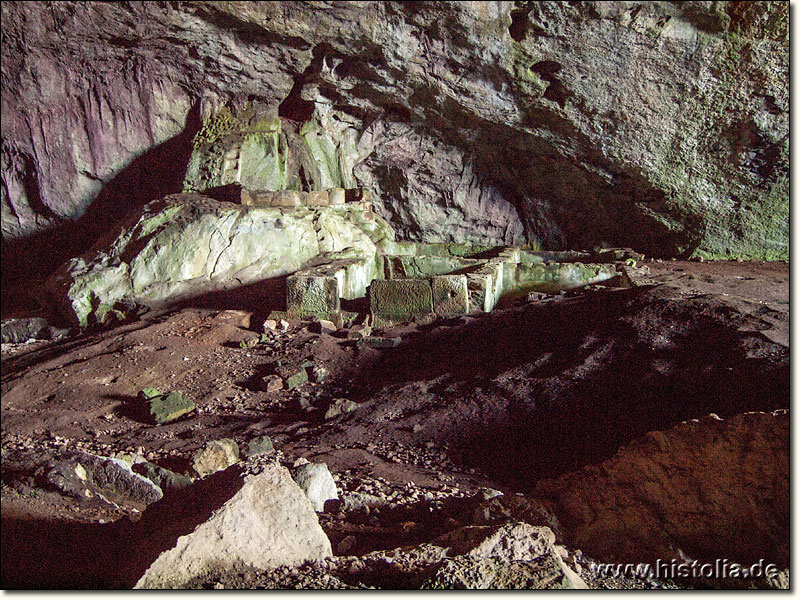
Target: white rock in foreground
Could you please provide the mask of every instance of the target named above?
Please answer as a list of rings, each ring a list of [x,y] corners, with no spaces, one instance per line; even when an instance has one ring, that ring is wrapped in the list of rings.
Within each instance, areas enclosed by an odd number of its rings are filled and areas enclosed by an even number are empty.
[[[208,519],[189,534],[178,538],[175,547],[162,553],[151,565],[135,585],[135,589],[179,588],[193,578],[212,568],[221,569],[246,566],[262,569],[269,569],[284,565],[299,565],[307,561],[320,560],[332,555],[331,544],[321,527],[308,498],[292,479],[287,469],[277,465],[270,465],[260,474],[246,478],[243,487]]]

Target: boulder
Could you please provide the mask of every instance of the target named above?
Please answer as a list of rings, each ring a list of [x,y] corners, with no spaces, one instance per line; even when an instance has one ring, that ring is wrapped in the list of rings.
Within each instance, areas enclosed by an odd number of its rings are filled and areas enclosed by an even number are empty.
[[[193,457],[192,464],[192,468],[200,477],[204,477],[227,468],[237,462],[239,458],[239,451],[238,446],[234,440],[227,438],[210,441],[201,449],[197,451]]]
[[[711,561],[721,556],[743,564],[752,564],[763,558],[783,568],[788,565],[789,551],[788,537],[779,534],[789,530],[789,418],[787,410],[769,413],[750,412],[724,419],[711,415],[685,422],[663,431],[654,431],[620,448],[614,456],[603,462],[557,478],[539,481],[532,496],[551,504],[561,523],[564,536],[591,556],[612,562],[650,562],[680,558],[681,551],[694,559]]]
[[[338,495],[335,482],[326,464],[322,463],[307,463],[297,467],[294,472],[294,478],[298,485],[305,493],[313,506],[315,511],[320,512],[324,511],[325,507],[325,503],[329,500],[338,500]]]
[[[331,544],[321,527],[309,501],[302,491],[292,480],[288,470],[276,464],[271,464],[260,474],[247,477],[240,490],[190,533],[179,537],[174,546],[160,554],[144,573],[135,585],[135,589],[179,588],[195,577],[212,568],[224,570],[246,567],[265,570],[287,565],[296,566],[308,561],[321,560],[332,555]]]
[[[121,459],[98,456],[83,452],[76,452],[62,459],[53,462],[46,473],[45,478],[48,483],[65,494],[84,500],[98,498],[108,503],[127,504],[138,506],[149,504],[158,501],[163,495],[162,489],[151,480],[133,471],[129,463]]]
[[[48,336],[49,332],[47,322],[44,318],[34,317],[35,318],[15,319],[4,320],[0,326],[0,340],[3,343],[20,343],[35,339],[42,339]]]
[[[182,489],[192,484],[191,479],[181,474],[177,473],[148,461],[139,461],[132,465],[133,471],[145,477],[161,488],[164,493],[176,490]]]

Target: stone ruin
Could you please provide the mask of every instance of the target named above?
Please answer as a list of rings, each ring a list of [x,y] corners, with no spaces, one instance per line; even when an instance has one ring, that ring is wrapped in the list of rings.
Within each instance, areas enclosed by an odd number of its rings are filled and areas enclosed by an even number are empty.
[[[322,258],[288,276],[286,287],[286,316],[292,318],[314,318],[331,320],[341,325],[356,315],[342,309],[342,301],[368,297],[372,323],[382,325],[441,317],[451,317],[476,312],[491,312],[502,298],[533,292],[552,294],[592,284],[614,280],[617,285],[625,285],[627,279],[620,261],[643,260],[642,256],[628,249],[607,249],[594,252],[562,251],[541,251],[522,246],[494,247],[455,243],[427,243],[387,240],[378,245],[374,255],[362,254],[328,260]],[[261,191],[241,190],[241,203],[246,206],[290,209],[308,207],[345,206],[367,211],[372,209],[368,190],[347,190],[339,188],[325,191]]]

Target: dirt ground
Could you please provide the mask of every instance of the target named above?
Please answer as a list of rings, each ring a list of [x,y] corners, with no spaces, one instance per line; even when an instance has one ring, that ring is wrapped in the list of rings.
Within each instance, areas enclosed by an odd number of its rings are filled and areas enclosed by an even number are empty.
[[[538,299],[518,299],[487,314],[401,326],[372,334],[402,337],[400,347],[387,349],[372,348],[359,341],[311,331],[299,320],[250,349],[239,343],[259,335],[275,294],[258,288],[143,316],[138,321],[61,340],[2,346],[3,587],[73,587],[68,575],[53,575],[68,546],[86,541],[69,533],[82,525],[134,521],[142,514],[129,507],[77,500],[37,486],[25,473],[43,456],[76,448],[108,457],[132,451],[178,473],[188,470],[192,455],[209,440],[231,437],[243,448],[256,436],[268,434],[288,466],[300,458],[327,463],[341,490],[370,493],[388,500],[385,509],[346,518],[336,513],[320,515],[336,554],[358,555],[423,542],[452,529],[488,487],[509,494],[529,492],[536,482],[604,461],[621,446],[644,434],[711,413],[725,417],[747,411],[789,408],[789,265],[785,263],[646,261],[651,271],[644,285],[629,289],[597,287]],[[139,419],[134,409],[139,391],[148,386],[185,393],[199,410],[175,422],[156,426]],[[266,391],[265,376],[308,361],[329,371],[327,377],[292,390]],[[357,402],[357,410],[325,420],[328,405],[341,397]],[[56,551],[36,552],[45,539]]]

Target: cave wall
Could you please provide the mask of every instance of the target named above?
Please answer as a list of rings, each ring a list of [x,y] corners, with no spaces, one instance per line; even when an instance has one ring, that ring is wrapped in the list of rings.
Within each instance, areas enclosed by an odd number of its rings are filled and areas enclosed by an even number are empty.
[[[38,234],[55,246],[57,226],[74,221],[108,224],[128,210],[167,193],[240,179],[242,173],[225,175],[225,151],[255,138],[243,171],[274,188],[339,183],[370,188],[376,211],[393,224],[401,238],[427,241],[530,242],[554,249],[628,244],[649,254],[788,259],[788,2],[513,2],[391,3],[310,2],[34,3],[2,4],[2,228],[4,245]],[[208,150],[209,134],[225,115],[238,122],[241,114],[269,131],[240,130],[220,148]],[[276,176],[259,172],[268,155],[266,140],[273,144],[285,170]]]

